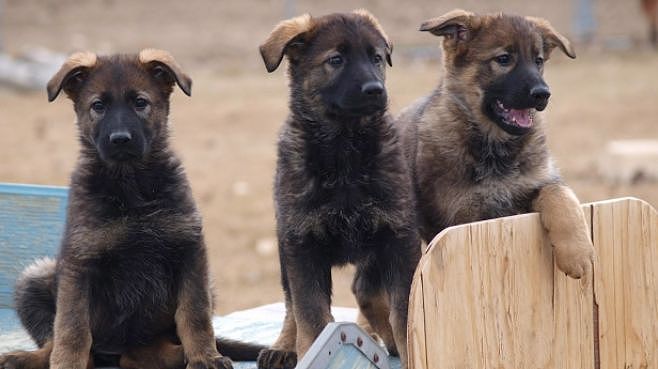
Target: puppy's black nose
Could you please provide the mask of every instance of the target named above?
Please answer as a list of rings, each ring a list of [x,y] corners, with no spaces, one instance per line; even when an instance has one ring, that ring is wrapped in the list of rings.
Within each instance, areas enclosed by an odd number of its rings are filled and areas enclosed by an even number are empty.
[[[549,99],[550,95],[551,95],[549,90],[547,86],[545,85],[540,85],[533,87],[530,92],[531,97],[536,101],[538,102],[542,102]]]
[[[539,84],[531,88],[530,92],[530,96],[534,105],[535,109],[539,111],[543,111],[546,107],[548,103],[548,100],[551,94],[548,88],[545,84]]]
[[[111,144],[116,145],[122,145],[128,143],[131,139],[132,137],[130,133],[126,131],[118,131],[120,132],[115,132],[111,133],[109,139]]]
[[[371,81],[367,82],[362,85],[361,92],[366,95],[372,96],[376,96],[381,95],[384,91],[384,86],[381,82],[377,81]]]

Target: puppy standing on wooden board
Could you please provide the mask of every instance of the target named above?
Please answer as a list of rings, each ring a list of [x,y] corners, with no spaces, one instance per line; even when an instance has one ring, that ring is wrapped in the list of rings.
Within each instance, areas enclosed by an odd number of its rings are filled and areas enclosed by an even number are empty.
[[[260,49],[268,71],[275,71],[285,54],[289,61],[290,91],[290,115],[284,124],[279,138],[275,193],[276,213],[282,280],[286,305],[286,315],[282,331],[272,348],[261,353],[258,362],[259,368],[294,368],[297,356],[302,357],[327,323],[331,321],[331,267],[351,263],[357,267],[352,288],[362,313],[392,354],[399,352],[402,363],[406,367],[406,332],[409,291],[414,270],[420,256],[420,240],[417,230],[411,175],[405,162],[398,135],[387,112],[388,101],[384,84],[386,63],[391,64],[391,44],[376,19],[364,10],[315,18],[306,15],[280,22]]]
[[[449,226],[486,219],[537,211],[552,243],[558,267],[571,277],[578,278],[588,275],[591,271],[594,252],[584,216],[577,197],[562,181],[547,149],[540,112],[546,108],[550,92],[543,78],[544,63],[556,47],[572,58],[576,56],[568,40],[543,19],[499,14],[481,16],[462,10],[454,10],[444,15],[424,22],[420,29],[443,37],[444,65],[443,79],[435,91],[404,110],[396,122],[403,131],[406,154],[413,172],[421,226],[421,235],[427,243],[439,232]]]
[[[145,369],[231,369],[231,361],[217,351],[239,360],[254,360],[263,347],[215,338],[212,325],[212,295],[209,284],[207,259],[200,218],[180,161],[169,147],[168,128],[169,98],[176,83],[188,96],[191,91],[191,80],[181,69],[170,54],[164,51],[148,49],[136,55],[117,55],[99,57],[92,53],[78,53],[71,56],[48,84],[48,98],[52,102],[62,90],[74,102],[81,148],[76,167],[72,174],[65,231],[57,260],[44,259],[26,268],[16,285],[16,310],[24,326],[39,347],[35,352],[19,351],[0,356],[0,369],[85,369],[98,365]]]

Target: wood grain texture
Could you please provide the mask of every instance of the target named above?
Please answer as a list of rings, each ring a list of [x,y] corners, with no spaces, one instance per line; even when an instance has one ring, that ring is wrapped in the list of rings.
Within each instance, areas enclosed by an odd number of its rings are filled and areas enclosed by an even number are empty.
[[[658,368],[658,214],[648,204],[635,199],[622,199],[599,203],[583,205],[598,255],[593,277],[581,280],[568,278],[554,266],[552,249],[536,213],[468,224],[447,229],[432,241],[418,268],[411,295],[409,337],[410,368],[509,368],[600,369],[609,368]]]
[[[409,306],[410,310],[407,327],[407,333],[408,349],[414,348],[414,352],[408,352],[408,368],[418,368],[427,367],[426,349],[427,350],[425,338],[425,315],[423,314],[424,308],[421,270],[423,270],[423,266],[419,265],[413,280],[410,293],[410,301],[419,301],[413,306]]]
[[[635,369],[658,368],[658,213],[645,202],[635,199],[597,203],[593,205],[593,223],[594,244],[599,256],[599,273],[597,273],[596,294],[599,305],[599,332],[601,359],[600,369],[631,368]]]

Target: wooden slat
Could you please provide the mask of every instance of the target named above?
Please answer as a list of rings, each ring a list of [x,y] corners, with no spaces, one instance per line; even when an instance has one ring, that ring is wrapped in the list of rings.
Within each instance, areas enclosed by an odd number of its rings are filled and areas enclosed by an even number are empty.
[[[658,368],[658,214],[648,204],[636,199],[627,199],[620,201],[599,203],[594,205],[593,223],[595,247],[599,255],[600,267],[599,279],[601,283],[597,287],[597,297],[600,293],[606,297],[599,301],[599,334],[601,358],[601,369],[632,368]]]
[[[538,367],[581,368],[593,362],[592,345],[583,342],[592,342],[592,326],[582,321],[592,315],[591,287],[588,291],[579,281],[570,280],[561,273],[554,273],[552,254],[536,214],[523,216],[476,223],[453,228],[437,239],[423,259],[420,271],[423,283],[425,333],[427,345],[425,354],[427,363],[432,363],[432,367],[463,368],[507,368]],[[420,300],[412,298],[412,309],[417,309],[415,303]],[[428,366],[413,366],[420,369]]]
[[[410,306],[407,335],[408,335],[407,343],[408,359],[408,368],[422,368],[427,367],[427,359],[425,354],[427,350],[425,338],[425,322],[423,298],[423,286],[421,273],[422,265],[419,266],[414,277],[410,293],[410,301],[420,301]]]
[[[448,229],[436,237],[421,260],[415,279],[410,305],[410,368],[460,368],[477,369],[500,368],[608,369],[629,368],[658,368],[658,214],[647,204],[632,198],[582,206],[592,230],[597,257],[593,279],[579,281],[568,278],[554,265],[552,250],[536,213],[469,224]]]

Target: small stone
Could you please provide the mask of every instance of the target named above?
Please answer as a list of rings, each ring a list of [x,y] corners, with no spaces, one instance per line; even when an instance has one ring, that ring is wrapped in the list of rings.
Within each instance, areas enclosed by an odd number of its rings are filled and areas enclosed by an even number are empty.
[[[256,250],[259,255],[264,256],[273,256],[276,252],[277,246],[277,242],[272,238],[262,238],[257,241],[256,246]]]

